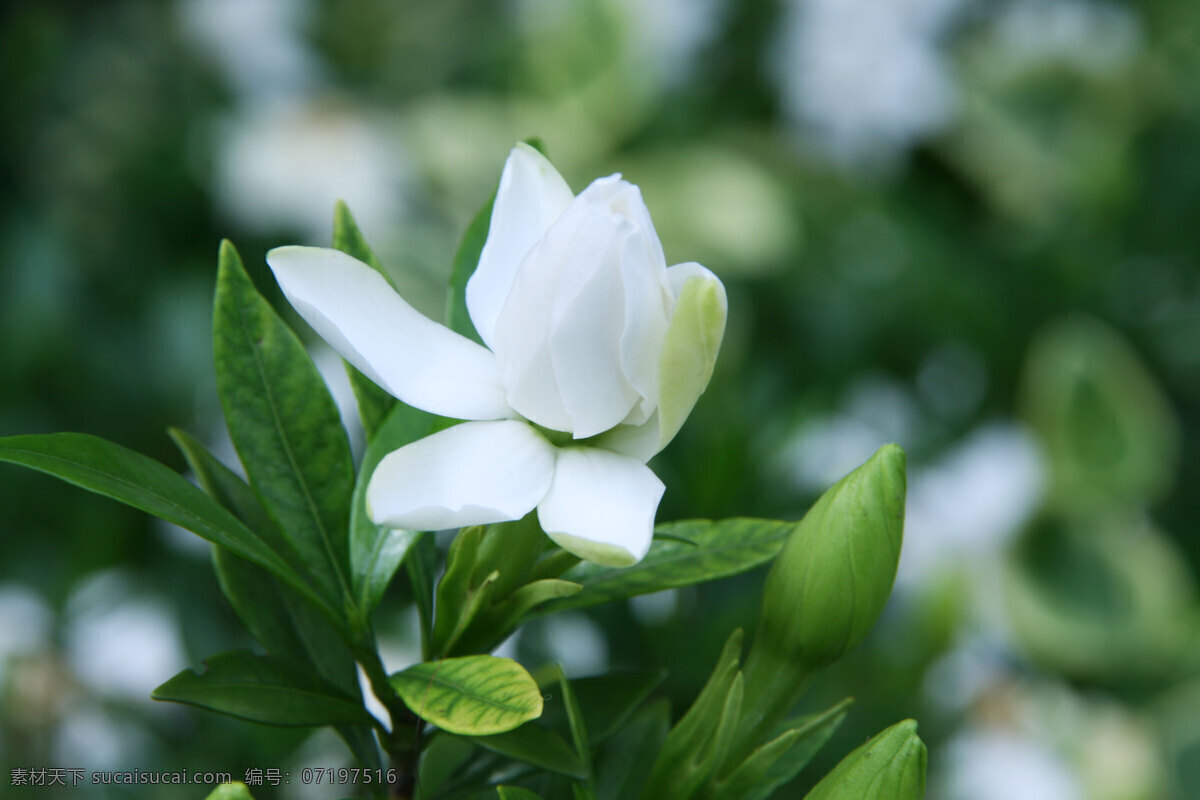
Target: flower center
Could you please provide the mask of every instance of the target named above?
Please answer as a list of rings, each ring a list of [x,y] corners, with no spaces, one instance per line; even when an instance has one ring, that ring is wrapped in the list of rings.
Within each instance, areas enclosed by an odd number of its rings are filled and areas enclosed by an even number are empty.
[[[525,420],[531,426],[549,442],[556,447],[564,447],[577,442],[570,432],[558,431],[541,426],[531,421]]]

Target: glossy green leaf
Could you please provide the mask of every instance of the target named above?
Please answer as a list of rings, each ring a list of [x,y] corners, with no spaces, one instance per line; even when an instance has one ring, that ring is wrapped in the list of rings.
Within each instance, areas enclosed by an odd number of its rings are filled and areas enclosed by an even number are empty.
[[[225,241],[221,248],[214,318],[214,353],[218,390],[233,443],[260,500],[306,564],[314,580],[328,599],[341,603],[350,592],[347,532],[354,475],[348,440],[338,410],[324,382],[300,341],[255,289],[232,245]]]
[[[495,735],[470,737],[472,741],[493,752],[551,772],[582,780],[588,778],[588,772],[571,747],[562,737],[540,725],[528,724],[511,731]]]
[[[477,342],[483,343],[470,317],[465,298],[467,283],[477,267],[480,255],[486,240],[490,224],[494,196],[476,215],[466,230],[454,258],[448,294],[446,314],[446,325],[451,329]]]
[[[768,800],[776,788],[792,780],[827,742],[843,721],[853,700],[845,699],[825,711],[804,716],[788,722],[779,736],[755,750],[745,761],[717,784],[714,796],[718,800]]]
[[[360,417],[368,442],[373,438],[397,402],[394,398],[347,362],[346,369],[356,399]],[[339,200],[335,206],[333,229],[333,247],[348,254],[372,267],[392,283],[391,279],[358,227],[346,204]]]
[[[377,606],[392,578],[421,533],[378,526],[371,520],[366,508],[366,490],[374,470],[386,455],[431,433],[438,417],[397,402],[364,452],[353,494],[350,524],[350,556],[355,599],[362,613],[366,616]]]
[[[154,699],[188,704],[251,721],[280,726],[316,726],[334,724],[370,724],[371,719],[359,702],[315,674],[277,656],[262,656],[243,651],[222,653],[207,659],[204,673],[185,670],[158,687],[153,694]]]
[[[609,568],[583,562],[565,573],[562,578],[582,585],[583,589],[573,596],[548,603],[540,607],[536,613],[550,613],[573,608],[582,608],[670,588],[675,588],[735,575],[765,563],[778,553],[794,523],[746,518],[733,518],[719,521],[698,520],[669,523],[657,527],[672,536],[689,540],[692,544],[671,540],[656,540],[645,558],[637,564],[626,568]]]
[[[392,684],[406,704],[417,716],[451,733],[479,736],[503,733],[541,715],[543,703],[541,693],[533,679],[521,665],[513,660],[486,655],[475,655],[417,664],[390,677]]]
[[[103,439],[83,434],[58,433],[45,435],[26,435],[0,438],[0,460],[41,471],[88,490],[114,499],[184,528],[212,542],[219,544],[281,576],[300,592],[333,613],[297,572],[258,535],[201,490],[161,463]]]
[[[917,735],[917,722],[906,720],[888,728],[848,755],[806,796],[806,800],[920,800],[924,796],[927,750]]]
[[[622,726],[603,747],[597,761],[596,770],[596,792],[599,800],[625,800],[642,796],[641,789],[649,777],[667,734],[670,722],[669,705],[665,699],[660,699],[635,714],[626,725]]]
[[[528,790],[518,787],[501,785],[497,787],[497,790],[500,800],[541,800],[540,796]]]

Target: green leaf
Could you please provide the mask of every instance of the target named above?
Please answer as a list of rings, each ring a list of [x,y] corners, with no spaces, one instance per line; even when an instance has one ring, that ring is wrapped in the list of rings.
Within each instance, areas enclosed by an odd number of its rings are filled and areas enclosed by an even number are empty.
[[[498,735],[470,737],[472,741],[491,751],[515,760],[523,762],[548,771],[582,780],[588,778],[588,772],[571,747],[564,739],[541,725],[529,724]]]
[[[406,704],[417,716],[451,733],[480,736],[505,732],[541,715],[543,703],[541,694],[534,680],[520,664],[509,659],[485,655],[476,655],[417,664],[390,677],[392,684]]]
[[[566,711],[573,744],[576,752],[585,770],[590,773],[591,769],[591,747],[583,715],[571,686],[560,664],[555,664],[554,669],[557,674],[557,680],[561,690]]]
[[[345,202],[339,199],[335,204],[333,227],[333,247],[369,265],[391,282],[391,278],[384,269],[381,262],[367,242]]]
[[[486,598],[478,590],[472,597],[479,611],[467,614],[469,623],[463,633],[452,641],[449,652],[485,652],[493,649],[509,636],[529,611],[540,604],[556,598],[568,597],[580,591],[580,584],[554,579],[543,579],[526,584],[505,598],[497,601],[498,584],[489,586]],[[480,555],[476,561],[484,565],[489,563]],[[483,599],[490,600],[486,605],[482,603]]]
[[[626,800],[642,796],[641,789],[650,775],[669,728],[669,705],[665,699],[659,699],[633,716],[627,725],[622,726],[604,746],[598,759],[596,770],[596,792],[599,800]]]
[[[917,724],[914,720],[906,720],[888,728],[848,755],[806,796],[806,800],[920,800],[924,795],[927,753],[925,746],[916,734]]]
[[[271,652],[311,661],[310,655],[315,653],[317,658],[340,651],[344,656],[341,668],[333,672],[317,670],[337,684],[357,694],[357,681],[353,659],[343,644],[337,630],[306,601],[293,590],[277,582],[269,573],[219,545],[214,551],[214,564],[221,587],[239,617],[257,641]],[[171,429],[170,434],[180,448],[202,488],[266,539],[289,551],[290,548],[249,487],[194,439],[181,430]],[[308,631],[319,631],[317,645],[307,648],[298,629],[299,620]]]
[[[470,738],[455,736],[436,731],[427,740],[420,758],[417,784],[420,788],[419,797],[427,798],[442,797],[452,793],[462,785],[471,783],[473,775],[484,770],[485,762],[496,760],[489,758],[480,759],[478,749]]]
[[[168,433],[182,454],[200,486],[215,500],[235,515],[278,553],[302,569],[295,551],[279,531],[250,487],[237,475],[223,464],[192,436],[179,428],[169,428]]]
[[[482,340],[475,328],[466,305],[466,285],[478,265],[479,258],[487,238],[494,200],[494,194],[492,199],[478,212],[466,230],[454,258],[447,301],[446,324],[450,329],[477,342],[482,344]]]
[[[366,448],[353,493],[350,523],[350,557],[355,598],[362,614],[366,616],[377,606],[394,574],[421,533],[378,526],[371,520],[366,508],[366,490],[374,470],[386,455],[431,433],[438,417],[398,402]]]
[[[500,800],[542,800],[539,796],[528,790],[518,787],[501,785],[497,787],[497,790]]]
[[[645,558],[637,564],[626,568],[610,568],[583,562],[562,576],[584,587],[577,595],[544,604],[535,612],[541,614],[591,606],[670,588],[675,588],[735,575],[765,563],[778,553],[794,523],[746,518],[732,518],[719,521],[698,520],[669,523],[657,527],[674,538],[667,540],[656,540]],[[678,538],[687,539],[691,544],[680,542]]]
[[[280,726],[316,726],[332,724],[371,724],[371,719],[360,703],[320,677],[276,656],[258,656],[243,650],[216,655],[206,661],[207,670],[201,674],[185,670],[158,687],[153,694],[154,699],[188,704],[251,721]]]
[[[626,673],[613,673],[571,680],[571,687],[578,704],[592,746],[595,747],[617,733],[649,698],[654,689],[662,682],[666,675],[664,670],[648,672]],[[543,720],[552,727],[560,722],[560,714],[552,713],[556,706],[548,706]]]
[[[237,614],[258,642],[270,652],[307,663],[322,677],[361,702],[361,696],[355,659],[336,627],[303,597],[259,567],[219,546],[213,546],[214,567],[222,590]],[[272,540],[286,544],[249,486],[194,439],[181,430],[171,429],[170,434],[182,451],[201,487],[259,533],[271,532]],[[379,751],[370,727],[341,725],[336,728],[363,767],[381,768]]]
[[[347,362],[343,362],[354,395],[365,437],[368,442],[374,439],[387,416],[398,405],[398,401],[352,365]]]
[[[756,750],[729,775],[718,783],[714,796],[720,800],[767,800],[776,788],[792,780],[827,742],[843,721],[853,700],[847,698],[824,711],[804,716],[786,723],[784,732],[774,739]]]
[[[339,604],[349,596],[347,530],[354,475],[349,445],[336,405],[301,342],[254,288],[233,246],[226,241],[221,248],[214,317],[214,353],[218,390],[233,443],[260,500],[306,564],[323,595]]]
[[[201,490],[159,462],[110,442],[86,434],[58,433],[45,435],[26,435],[0,438],[0,460],[38,470],[90,491],[109,497],[189,530],[210,541],[223,546],[279,575],[329,614],[335,613],[294,569],[259,536]]]
[[[456,639],[466,629],[473,611],[478,609],[479,592],[484,591],[484,586],[473,583],[473,579],[479,546],[484,532],[483,526],[471,526],[460,529],[450,547],[446,560],[446,569],[436,588],[436,609],[431,646],[434,653],[443,654],[448,652]],[[472,603],[473,596],[476,602]]]
[[[347,362],[346,369],[357,403],[360,417],[368,442],[374,437],[396,402],[394,398]],[[333,230],[333,247],[369,265],[392,283],[390,275],[384,270],[380,261],[367,243],[345,203],[339,199],[335,206]]]

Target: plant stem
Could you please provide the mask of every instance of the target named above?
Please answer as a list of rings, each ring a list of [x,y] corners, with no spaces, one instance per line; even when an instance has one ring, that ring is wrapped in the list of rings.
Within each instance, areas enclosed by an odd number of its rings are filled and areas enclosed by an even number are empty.
[[[395,800],[411,800],[415,792],[423,722],[404,703],[392,686],[371,636],[371,644],[355,647],[355,655],[367,677],[372,691],[388,711],[391,723],[390,733],[381,728],[377,731],[381,744],[389,759],[391,769],[395,770],[396,780],[389,785],[389,797]]]

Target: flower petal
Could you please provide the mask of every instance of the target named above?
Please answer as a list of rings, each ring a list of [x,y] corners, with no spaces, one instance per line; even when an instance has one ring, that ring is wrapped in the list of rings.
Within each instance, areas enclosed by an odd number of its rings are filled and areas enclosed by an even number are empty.
[[[495,328],[496,350],[510,405],[522,415],[544,427],[571,432],[578,438],[594,435],[622,422],[639,397],[621,373],[618,346],[624,312],[620,265],[621,243],[633,230],[631,223],[579,200],[570,206],[524,259]]]
[[[477,267],[466,286],[466,302],[471,318],[483,341],[494,350],[494,332],[497,318],[506,299],[522,259],[573,200],[573,193],[552,164],[534,148],[522,143],[513,148],[504,167],[492,212],[488,235]]]
[[[565,549],[587,560],[606,566],[628,566],[641,560],[649,549],[653,534],[654,517],[665,487],[653,472],[637,459],[597,448],[564,448],[559,450],[553,481],[547,494],[538,506],[539,521],[547,535]]]
[[[404,402],[430,412],[461,419],[488,420],[514,416],[505,398],[495,357],[488,350],[420,314],[395,292],[380,273],[343,252],[329,249],[291,246],[271,250],[266,258],[288,300],[323,339],[373,381]]]
[[[378,525],[413,530],[431,530],[520,519],[542,500],[551,484],[556,458],[556,449],[526,423],[512,420],[463,423],[439,432],[392,452],[379,463],[367,487],[367,507],[372,520]]]

